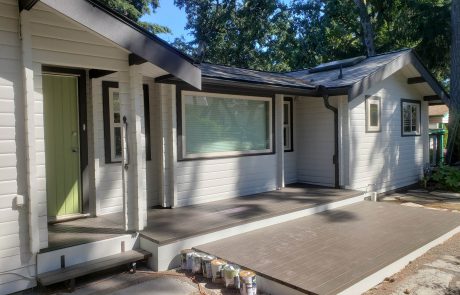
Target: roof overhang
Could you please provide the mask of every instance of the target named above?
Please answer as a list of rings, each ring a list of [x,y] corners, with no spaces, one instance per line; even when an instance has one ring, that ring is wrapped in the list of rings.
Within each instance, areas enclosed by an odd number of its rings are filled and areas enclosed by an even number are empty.
[[[424,99],[431,104],[442,104],[447,103],[449,99],[449,95],[423,64],[417,54],[412,50],[408,50],[406,53],[399,56],[379,69],[348,88],[348,97],[350,101],[365,92],[365,91],[383,80],[403,68],[407,65],[412,64],[424,80],[429,85],[436,95],[436,99],[433,95]]]
[[[202,81],[203,85],[211,85],[231,87],[235,87],[243,89],[258,90],[266,92],[270,92],[274,93],[299,96],[320,96],[316,88],[297,87],[278,85],[274,84],[260,83],[250,82],[242,80],[234,79],[222,79],[211,77],[203,76]],[[180,85],[181,81],[176,78],[169,75],[165,76],[156,78],[155,81],[159,83],[172,84]]]
[[[110,40],[114,43],[148,62],[152,63],[185,82],[198,89],[201,89],[201,70],[194,64],[192,59],[154,35],[148,32],[139,26],[134,22],[93,0],[40,0],[40,1],[67,17],[79,23],[94,32]],[[35,5],[38,0],[19,0],[20,9],[30,9]]]

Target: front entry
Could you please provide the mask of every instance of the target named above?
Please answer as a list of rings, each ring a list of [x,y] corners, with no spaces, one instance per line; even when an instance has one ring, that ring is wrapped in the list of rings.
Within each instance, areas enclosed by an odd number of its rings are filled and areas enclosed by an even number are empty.
[[[58,217],[68,215],[81,213],[80,156],[79,150],[80,144],[78,112],[78,77],[49,74],[44,74],[43,79],[44,113],[45,133],[45,149],[47,204],[48,217],[52,219]]]

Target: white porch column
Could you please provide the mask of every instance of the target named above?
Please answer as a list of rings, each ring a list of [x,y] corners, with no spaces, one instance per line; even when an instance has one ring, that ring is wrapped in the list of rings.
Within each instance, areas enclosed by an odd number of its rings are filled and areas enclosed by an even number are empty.
[[[277,165],[277,189],[281,189],[281,188],[285,187],[284,164],[284,135],[283,137],[284,129],[284,95],[278,94],[275,97],[275,145]]]
[[[137,65],[129,66],[129,104],[127,117],[128,127],[128,133],[129,165],[127,171],[127,212],[135,216],[128,216],[128,228],[138,230],[142,230],[147,224],[147,207],[146,184],[146,168],[145,145],[144,106],[143,100],[142,75],[141,68]]]
[[[30,249],[31,253],[38,253],[40,249],[39,224],[39,207],[37,187],[36,161],[35,136],[35,117],[34,84],[34,75],[32,53],[32,44],[30,30],[30,24],[28,20],[28,16],[29,12],[24,10],[20,16],[21,20],[22,48],[23,84],[23,90],[25,111],[24,115],[25,137],[25,144],[27,184],[27,199],[29,218],[29,233]]]

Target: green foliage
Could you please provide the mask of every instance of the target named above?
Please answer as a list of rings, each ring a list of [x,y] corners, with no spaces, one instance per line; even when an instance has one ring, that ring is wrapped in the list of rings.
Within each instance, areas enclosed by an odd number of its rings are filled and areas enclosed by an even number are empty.
[[[441,166],[438,170],[433,173],[432,178],[435,181],[443,188],[455,191],[460,191],[460,170],[458,167],[446,166]]]
[[[171,33],[170,29],[164,26],[156,24],[140,21],[140,19],[143,15],[148,14],[155,11],[155,9],[159,7],[159,0],[98,0],[101,2],[115,10],[123,15],[136,22],[137,22],[146,29],[153,33]]]
[[[330,60],[346,58],[365,54],[358,10],[353,0],[292,0],[288,5],[280,0],[175,0],[175,5],[186,10],[187,18],[186,28],[190,30],[194,40],[188,43],[183,40],[176,40],[175,44],[193,53],[198,59],[216,63],[272,71],[291,70],[310,67]],[[450,0],[368,0],[369,13],[375,35],[376,52],[381,53],[408,47],[414,48],[435,75],[441,81],[447,81],[449,74],[450,22]]]

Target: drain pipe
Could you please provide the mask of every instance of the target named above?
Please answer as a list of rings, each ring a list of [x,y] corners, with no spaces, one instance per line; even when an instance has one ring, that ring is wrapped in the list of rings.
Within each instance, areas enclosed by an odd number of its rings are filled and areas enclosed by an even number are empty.
[[[339,160],[338,156],[339,152],[339,145],[338,122],[338,109],[330,104],[329,99],[329,95],[325,86],[320,85],[317,87],[317,91],[321,96],[322,94],[324,105],[325,107],[330,110],[334,113],[334,148],[333,163],[335,166],[335,188],[339,188],[340,184],[339,179],[340,175]]]

